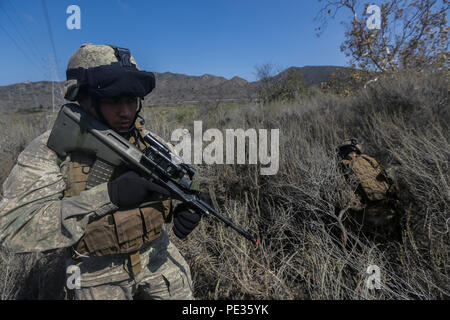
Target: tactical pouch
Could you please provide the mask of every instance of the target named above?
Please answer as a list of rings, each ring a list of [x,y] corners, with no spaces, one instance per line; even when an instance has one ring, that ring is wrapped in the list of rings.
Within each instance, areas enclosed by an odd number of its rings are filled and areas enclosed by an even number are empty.
[[[75,250],[81,254],[88,255],[90,254],[99,255],[115,254],[119,252],[119,244],[116,235],[115,225],[112,219],[112,215],[107,215],[99,219],[88,224],[85,234],[80,241],[76,247]]]
[[[159,212],[163,212],[164,209],[162,203],[158,203],[151,207],[140,208],[141,215],[144,222],[145,229],[144,240],[145,242],[149,242],[159,237],[161,233],[162,229],[162,225],[164,222],[164,216]],[[159,210],[154,207],[162,207]]]
[[[158,238],[161,234],[164,221],[164,211],[167,215],[167,208],[160,202],[149,206],[128,210],[118,210],[113,214],[109,214],[88,224],[84,235],[75,247],[76,252],[85,255],[94,255],[98,256],[121,253],[131,253],[139,250],[143,244],[150,242]]]
[[[82,154],[78,153],[72,153],[71,156],[71,161],[69,165],[67,181],[67,188],[65,192],[65,197],[68,197],[78,195],[86,189],[86,185],[89,175],[91,167],[94,161],[93,159]]]
[[[121,253],[129,253],[138,250],[142,246],[143,242],[142,238],[143,234],[143,225],[140,210],[138,208],[124,211],[118,210],[113,215],[116,227],[118,243],[119,243],[119,249]]]

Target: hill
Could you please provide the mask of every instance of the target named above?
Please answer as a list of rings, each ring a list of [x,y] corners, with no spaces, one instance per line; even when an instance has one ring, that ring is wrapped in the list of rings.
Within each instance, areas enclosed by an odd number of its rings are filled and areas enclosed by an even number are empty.
[[[223,77],[206,74],[199,76],[193,76],[167,72],[163,73],[155,73],[156,79],[156,89],[145,98],[145,105],[192,104],[208,101],[221,101],[225,102],[240,101],[249,101],[255,98],[258,81],[253,82],[237,77],[228,80]],[[41,82],[25,82],[0,87],[0,110],[11,109],[32,109],[51,108],[54,102],[55,106],[59,106],[66,102],[63,97],[63,82],[39,81]],[[332,73],[342,67],[330,66],[306,66],[304,67],[292,67],[281,72],[274,77],[279,77],[289,70],[294,70],[302,74],[307,85],[317,85],[329,79]],[[54,86],[54,95],[52,98],[52,86]]]

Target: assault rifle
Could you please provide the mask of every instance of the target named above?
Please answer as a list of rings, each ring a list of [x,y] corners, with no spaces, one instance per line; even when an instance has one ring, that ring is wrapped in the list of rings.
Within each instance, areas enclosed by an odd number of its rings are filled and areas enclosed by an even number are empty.
[[[66,104],[61,109],[58,115],[46,145],[61,157],[65,157],[72,152],[82,152],[95,158],[94,162],[89,175],[86,188],[88,189],[105,182],[109,181],[115,167],[123,165],[139,173],[145,178],[151,180],[168,190],[173,198],[189,204],[194,210],[206,216],[213,216],[233,229],[257,246],[260,241],[248,232],[236,225],[229,219],[219,214],[207,203],[198,197],[198,192],[190,189],[196,169],[186,163],[150,134],[145,135],[144,139],[149,146],[142,152],[127,140],[110,128],[96,119],[76,104]]]

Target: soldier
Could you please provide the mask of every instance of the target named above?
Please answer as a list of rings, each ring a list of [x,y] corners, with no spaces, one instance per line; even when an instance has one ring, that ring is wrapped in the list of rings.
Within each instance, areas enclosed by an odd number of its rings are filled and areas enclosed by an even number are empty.
[[[182,203],[173,210],[173,203],[167,190],[123,168],[116,168],[110,181],[86,190],[86,185],[94,159],[87,154],[73,153],[61,160],[47,145],[50,130],[32,141],[19,156],[17,162],[3,186],[4,197],[0,203],[0,243],[14,252],[31,252],[67,248],[67,266],[80,272],[79,286],[74,282],[66,290],[67,294],[76,299],[192,299],[192,284],[189,266],[169,238],[164,225],[173,219],[173,231],[176,236],[183,239],[199,224],[200,215]],[[142,150],[147,145],[142,138],[146,134],[142,118],[138,119],[142,104],[141,100],[155,88],[155,78],[153,73],[139,70],[128,49],[107,45],[86,44],[81,46],[70,58],[67,69],[67,80],[65,84],[65,99],[77,102],[85,110],[120,134]],[[173,146],[165,144],[173,150]]]
[[[374,158],[362,153],[362,148],[355,137],[344,141],[338,148],[338,153],[341,158],[340,163],[341,170],[349,182],[355,183],[356,187],[355,194],[356,198],[350,207],[351,210],[355,212],[356,221],[363,225],[363,230],[382,239],[393,237],[398,239],[400,235],[399,229],[398,214],[396,208],[396,200],[397,198],[393,181],[382,167]]]

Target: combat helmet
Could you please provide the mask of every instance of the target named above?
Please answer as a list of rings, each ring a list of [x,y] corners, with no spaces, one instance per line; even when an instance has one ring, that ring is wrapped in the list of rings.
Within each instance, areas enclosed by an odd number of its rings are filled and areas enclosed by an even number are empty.
[[[78,94],[81,90],[86,90],[89,95],[95,99],[108,98],[114,98],[123,95],[128,95],[142,98],[153,90],[155,86],[155,77],[153,73],[144,71],[140,71],[134,58],[128,49],[116,47],[111,45],[96,45],[91,44],[83,44],[71,57],[68,63],[66,74],[67,80],[64,86],[64,99],[71,101],[76,101]]]
[[[129,130],[130,133],[133,130],[135,121],[139,117],[139,113],[142,107],[142,99],[155,88],[155,77],[153,73],[139,70],[136,61],[128,49],[109,45],[84,44],[70,57],[66,72],[67,81],[64,86],[64,99],[71,101],[76,101],[80,92],[84,91],[91,97],[93,106],[100,120],[107,123],[100,109],[100,99],[105,98],[118,98],[122,96],[129,96],[138,98],[138,109],[132,126]]]
[[[356,152],[357,154],[361,154],[362,152],[362,146],[357,142],[359,141],[355,138],[349,138],[351,139],[347,139],[340,144],[337,149],[339,154],[342,158],[345,158],[348,154],[352,152]]]

